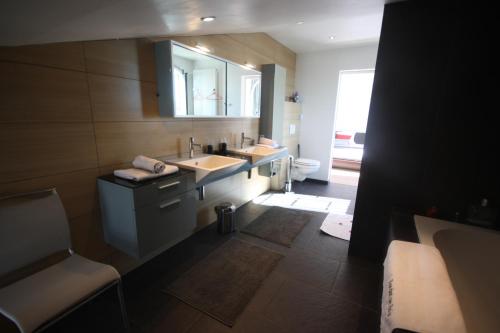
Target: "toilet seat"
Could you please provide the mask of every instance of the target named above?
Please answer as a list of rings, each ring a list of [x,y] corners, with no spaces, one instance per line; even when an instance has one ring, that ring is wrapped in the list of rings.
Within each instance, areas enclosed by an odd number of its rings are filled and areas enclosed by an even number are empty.
[[[295,163],[296,165],[305,166],[311,166],[311,167],[315,166],[319,166],[320,164],[320,162],[316,160],[301,158],[297,159],[296,158]]]

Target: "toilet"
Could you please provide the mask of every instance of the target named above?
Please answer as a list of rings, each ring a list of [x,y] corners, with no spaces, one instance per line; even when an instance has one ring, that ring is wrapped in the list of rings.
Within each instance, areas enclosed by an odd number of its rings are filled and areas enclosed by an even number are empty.
[[[302,158],[298,158],[293,161],[291,173],[291,177],[293,180],[302,181],[306,179],[308,175],[318,171],[320,167],[320,161],[310,159]]]

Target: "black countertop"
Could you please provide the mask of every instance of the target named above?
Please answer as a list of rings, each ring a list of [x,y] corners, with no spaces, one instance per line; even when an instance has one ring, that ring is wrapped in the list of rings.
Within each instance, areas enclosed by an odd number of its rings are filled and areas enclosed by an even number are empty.
[[[138,182],[131,180],[129,180],[114,176],[114,174],[110,174],[98,177],[98,179],[110,182],[115,184],[134,189],[143,186],[148,185],[167,180],[172,178],[176,178],[188,174],[193,174],[194,177],[194,171],[182,169],[178,168],[180,170],[174,173],[156,178]]]

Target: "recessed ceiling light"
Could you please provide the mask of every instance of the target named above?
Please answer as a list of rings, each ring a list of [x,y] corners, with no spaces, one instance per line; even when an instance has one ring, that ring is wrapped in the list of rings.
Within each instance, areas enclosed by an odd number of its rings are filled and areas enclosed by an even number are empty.
[[[210,49],[200,44],[196,44],[196,48],[200,51],[207,53],[210,53],[211,52]]]
[[[331,40],[335,39],[335,36],[329,36],[330,41]]]
[[[296,22],[297,25],[301,25],[304,24],[304,21],[300,21]]]
[[[216,17],[214,16],[209,16],[205,17],[201,17],[200,20],[204,22],[210,22],[214,21]]]

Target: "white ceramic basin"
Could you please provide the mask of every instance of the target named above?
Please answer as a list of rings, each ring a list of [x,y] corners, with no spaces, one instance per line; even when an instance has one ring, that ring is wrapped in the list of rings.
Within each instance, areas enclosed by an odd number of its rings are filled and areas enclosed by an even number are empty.
[[[244,160],[237,158],[215,155],[204,155],[204,156],[181,160],[166,161],[169,163],[185,169],[193,170],[195,171],[196,181],[198,183],[203,180],[208,176],[219,176],[224,173],[228,173],[237,169],[247,162]]]
[[[263,160],[270,161],[278,157],[278,155],[282,155],[283,152],[287,151],[287,147],[274,148],[266,146],[255,145],[255,146],[244,147],[240,149],[236,148],[229,148],[228,151],[233,154],[250,158],[253,165],[258,162],[262,162]]]

